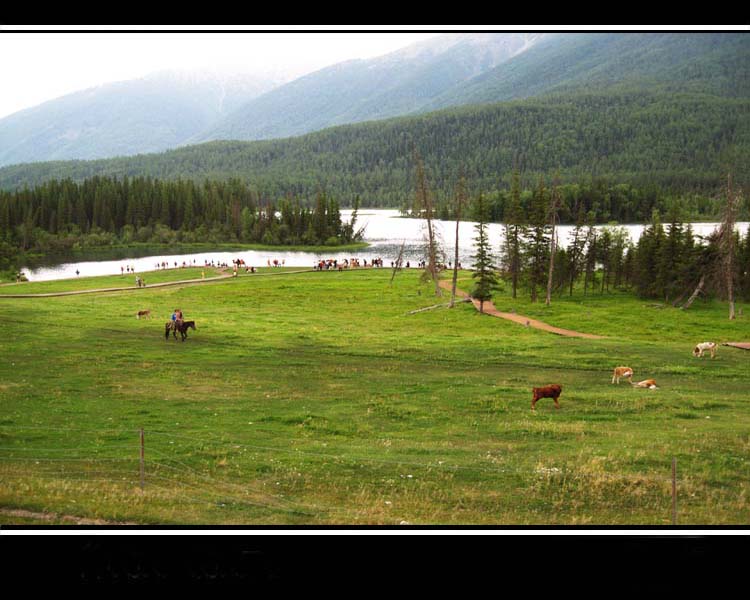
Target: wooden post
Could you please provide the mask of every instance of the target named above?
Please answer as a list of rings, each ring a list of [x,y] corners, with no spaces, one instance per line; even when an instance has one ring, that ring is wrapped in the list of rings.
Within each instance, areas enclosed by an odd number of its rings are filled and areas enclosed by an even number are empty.
[[[144,489],[145,481],[145,469],[144,446],[144,431],[141,427],[140,432],[140,486],[142,491]]]
[[[677,525],[677,459],[672,457],[672,525]]]

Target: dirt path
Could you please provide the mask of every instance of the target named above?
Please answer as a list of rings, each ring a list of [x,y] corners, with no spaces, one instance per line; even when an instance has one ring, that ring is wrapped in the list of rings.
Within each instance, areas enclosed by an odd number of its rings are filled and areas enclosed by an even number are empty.
[[[59,292],[28,294],[0,294],[0,299],[5,298],[31,298],[54,297],[96,293],[116,292],[125,291],[137,291],[149,289],[179,285],[187,285],[198,284],[231,278],[232,275],[227,268],[219,269],[223,273],[218,276],[206,278],[183,280],[151,284],[142,288],[131,286],[127,287],[103,288]],[[287,275],[308,272],[314,272],[310,269],[298,271],[271,273],[253,274],[252,277],[259,277],[277,275]]]
[[[0,509],[0,514],[6,516],[27,519],[36,519],[42,521],[68,522],[75,525],[133,525],[137,523],[107,521],[102,519],[93,519],[73,516],[71,515],[60,515],[55,513],[37,512],[19,509]]]
[[[484,313],[493,316],[516,322],[523,325],[567,337],[576,337],[590,339],[606,339],[602,336],[574,331],[556,327],[532,318],[517,314],[498,311],[491,301],[484,301]],[[441,280],[439,283],[440,287],[449,291],[452,289],[452,282],[447,280]],[[464,298],[468,298],[469,294],[457,289],[457,294]],[[481,303],[478,300],[472,299],[472,302],[478,311]]]

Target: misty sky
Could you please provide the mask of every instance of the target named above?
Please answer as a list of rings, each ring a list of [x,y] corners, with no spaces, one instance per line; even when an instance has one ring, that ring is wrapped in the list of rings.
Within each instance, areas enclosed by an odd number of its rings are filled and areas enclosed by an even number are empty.
[[[436,31],[509,29],[528,30],[539,26],[297,26],[276,26],[288,29],[324,29],[329,31],[313,33],[281,33],[273,31],[273,27],[263,26],[266,32],[235,32],[250,26],[132,26],[139,29],[215,29],[209,33],[186,32],[156,33],[121,32],[126,26],[87,25],[41,26],[22,26],[0,25],[0,79],[3,91],[0,95],[0,118],[63,95],[104,83],[134,79],[163,69],[218,69],[225,72],[269,73],[291,79],[335,63],[351,59],[364,59],[382,55],[437,35]],[[80,29],[121,30],[96,33],[49,32],[49,29],[61,30]],[[628,26],[591,26],[579,26],[587,29],[624,28]],[[335,29],[361,29],[360,33],[335,33]],[[417,33],[398,31],[404,29],[417,30]],[[558,30],[574,26],[556,26]],[[46,30],[31,33],[28,29]],[[671,26],[637,26],[664,28]]]
[[[59,96],[104,83],[132,79],[165,69],[193,69],[216,68],[222,71],[271,73],[293,78],[344,60],[376,57],[439,34],[433,33],[310,33],[306,34],[229,32],[205,33],[46,33],[8,32],[5,25],[0,31],[0,79],[4,91],[0,96],[0,118]]]

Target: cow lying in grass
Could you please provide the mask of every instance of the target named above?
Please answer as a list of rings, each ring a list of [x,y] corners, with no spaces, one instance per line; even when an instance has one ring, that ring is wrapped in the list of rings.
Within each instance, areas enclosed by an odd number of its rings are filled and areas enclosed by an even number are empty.
[[[541,398],[552,398],[557,409],[561,408],[560,407],[558,400],[562,390],[562,386],[557,384],[553,384],[542,387],[533,387],[533,398],[531,404],[532,410],[535,410],[535,403]]]
[[[656,383],[654,379],[649,379],[636,383],[631,383],[634,387],[638,387],[652,389],[657,389]]]
[[[616,367],[613,374],[612,383],[620,384],[620,378],[626,378],[632,383],[633,370],[629,367]]]
[[[713,342],[704,342],[696,345],[693,351],[693,355],[697,357],[702,357],[705,351],[709,351],[711,355],[711,358],[714,358],[717,348],[717,344]]]

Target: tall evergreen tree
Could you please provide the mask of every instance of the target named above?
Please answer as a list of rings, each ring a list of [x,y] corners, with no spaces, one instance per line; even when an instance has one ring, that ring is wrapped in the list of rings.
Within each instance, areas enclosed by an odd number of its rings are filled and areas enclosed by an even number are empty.
[[[523,243],[527,233],[523,211],[521,204],[520,177],[518,170],[513,170],[509,200],[504,211],[504,238],[502,243],[500,260],[503,274],[511,284],[512,297],[516,298],[523,267]]]
[[[530,291],[532,303],[538,300],[537,289],[545,284],[548,266],[551,234],[548,214],[549,204],[548,194],[542,178],[540,178],[537,187],[534,192],[529,219],[529,227],[528,234],[525,244],[525,253],[527,257],[527,280]]]
[[[483,313],[484,302],[491,300],[493,293],[498,287],[498,279],[493,261],[487,227],[489,220],[489,207],[483,194],[480,193],[476,202],[475,213],[476,223],[474,227],[477,234],[474,240],[475,255],[472,255],[474,270],[472,277],[476,280],[471,295],[480,302],[480,313]]]
[[[571,239],[567,252],[569,295],[573,294],[574,283],[582,271],[584,252],[586,245],[586,234],[585,229],[586,217],[584,205],[581,201],[576,208],[576,219],[575,226],[572,232]]]

